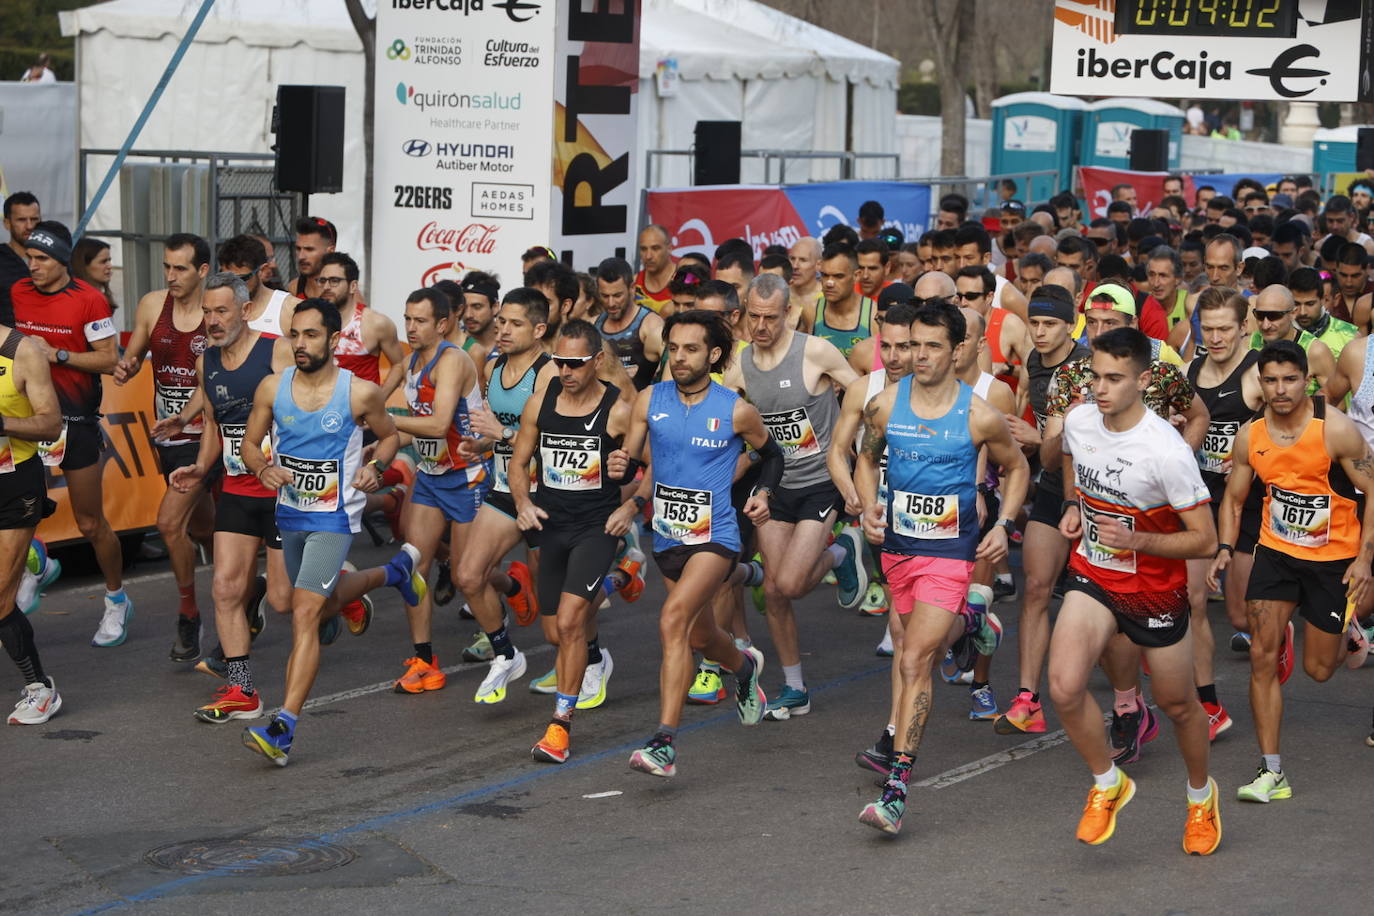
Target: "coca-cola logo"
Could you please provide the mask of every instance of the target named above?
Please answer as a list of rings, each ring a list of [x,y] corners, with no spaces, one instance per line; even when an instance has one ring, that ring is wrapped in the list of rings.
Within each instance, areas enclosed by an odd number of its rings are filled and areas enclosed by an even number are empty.
[[[489,255],[494,253],[497,241],[496,234],[499,230],[499,226],[477,223],[471,223],[460,228],[445,227],[432,220],[422,228],[417,237],[417,249],[424,251],[451,251],[457,254],[474,254]]]

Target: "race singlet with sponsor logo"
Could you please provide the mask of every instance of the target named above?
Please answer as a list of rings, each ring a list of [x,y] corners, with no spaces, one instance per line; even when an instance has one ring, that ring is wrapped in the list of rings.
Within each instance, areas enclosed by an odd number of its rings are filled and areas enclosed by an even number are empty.
[[[196,390],[196,387],[174,387],[156,384],[154,403],[156,416],[158,420],[176,416],[182,412]],[[182,430],[181,436],[202,433],[204,426],[204,413],[198,413]]]
[[[246,429],[246,424],[230,423],[220,423],[219,427],[221,432],[222,446],[222,461],[226,474],[233,476],[251,476],[242,459],[241,452],[242,442]],[[261,448],[269,463],[272,459],[271,440],[270,435],[262,439]]]
[[[277,460],[281,466],[292,473],[293,481],[279,489],[279,504],[303,512],[333,512],[340,508],[341,462],[335,459],[307,459],[279,453]]]
[[[762,420],[772,436],[788,458],[800,458],[818,454],[821,450],[811,418],[804,406],[796,409],[762,415]]]
[[[925,539],[947,539],[960,537],[959,502],[957,493],[930,495],[894,490],[891,495],[892,507],[892,522],[894,532],[905,537]]]
[[[413,446],[419,459],[417,467],[417,472],[433,475],[439,475],[451,470],[455,467],[451,457],[447,438],[426,438],[417,436],[413,438]]]
[[[653,526],[655,533],[667,539],[689,546],[710,542],[712,529],[712,492],[708,490],[666,486],[655,482],[653,505]]]
[[[540,461],[542,469],[542,484],[554,489],[572,491],[587,491],[600,489],[602,482],[601,453],[601,437],[597,435],[571,435],[542,432],[540,444]]]
[[[1134,551],[1126,548],[1110,547],[1101,543],[1100,539],[1098,519],[1104,516],[1120,521],[1128,530],[1135,531],[1135,518],[1130,515],[1105,512],[1101,510],[1091,510],[1080,502],[1080,514],[1082,521],[1083,534],[1080,542],[1079,551],[1090,563],[1101,568],[1127,573],[1136,573],[1136,556]]]
[[[1271,531],[1283,541],[1301,547],[1321,547],[1326,545],[1330,538],[1331,512],[1331,496],[1327,494],[1311,494],[1297,493],[1271,485],[1269,489],[1269,518]]]

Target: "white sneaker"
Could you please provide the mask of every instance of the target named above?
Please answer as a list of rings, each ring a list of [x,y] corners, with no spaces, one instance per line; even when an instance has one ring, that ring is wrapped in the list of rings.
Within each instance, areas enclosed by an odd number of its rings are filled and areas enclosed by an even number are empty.
[[[8,718],[7,723],[13,725],[36,725],[45,723],[60,710],[63,701],[55,688],[55,683],[49,676],[47,684],[37,682],[26,685],[21,692],[21,698]]]
[[[126,595],[124,602],[114,602],[107,596],[105,600],[102,620],[92,640],[92,645],[99,647],[113,647],[121,645],[127,639],[127,627],[133,615],[133,600]]]
[[[28,571],[27,567],[22,570],[21,580],[15,601],[17,607],[26,615],[32,614],[39,604],[39,577]]]
[[[596,708],[603,704],[606,698],[607,685],[613,670],[613,661],[608,649],[601,649],[602,661],[597,664],[587,666],[576,707],[581,710]]]
[[[882,657],[891,657],[895,654],[892,639],[890,627],[886,629],[883,638],[878,645],[875,651],[876,655]]]
[[[480,686],[474,697],[475,702],[486,704],[495,704],[503,701],[506,696],[508,683],[524,675],[526,671],[526,658],[522,651],[516,650],[514,656],[510,659],[498,654],[490,663],[489,673]]]

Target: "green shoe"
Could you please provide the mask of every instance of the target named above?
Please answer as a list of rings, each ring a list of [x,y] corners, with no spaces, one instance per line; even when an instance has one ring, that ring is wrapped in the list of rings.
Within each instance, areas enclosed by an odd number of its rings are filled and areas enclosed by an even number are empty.
[[[530,682],[529,687],[531,693],[550,695],[557,692],[557,683],[556,668],[552,668],[547,674]]]
[[[462,651],[461,656],[463,661],[470,662],[490,661],[494,656],[489,637],[483,632],[479,630],[473,643]]]
[[[757,612],[766,615],[766,600],[763,585],[749,587],[750,590],[752,602]],[[762,563],[761,554],[756,552],[751,559],[755,562]]]
[[[1288,799],[1292,797],[1292,788],[1284,773],[1273,773],[1261,765],[1254,780],[1238,790],[1238,800],[1265,803],[1277,799]]]

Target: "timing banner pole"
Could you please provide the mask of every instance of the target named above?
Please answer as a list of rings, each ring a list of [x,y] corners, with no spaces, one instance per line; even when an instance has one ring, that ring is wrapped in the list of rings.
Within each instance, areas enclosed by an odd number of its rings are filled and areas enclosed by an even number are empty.
[[[83,214],[73,234],[73,243],[79,240],[97,208],[100,204],[172,77],[216,0],[203,0],[201,7],[175,51],[157,84],[118,152],[102,182]]]

